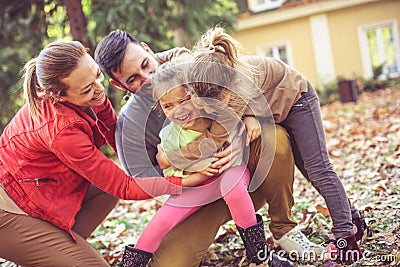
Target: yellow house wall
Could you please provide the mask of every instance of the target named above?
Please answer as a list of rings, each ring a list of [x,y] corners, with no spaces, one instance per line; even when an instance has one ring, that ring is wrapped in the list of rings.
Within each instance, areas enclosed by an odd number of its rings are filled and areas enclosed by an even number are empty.
[[[300,71],[313,82],[317,80],[315,69],[315,62],[310,31],[308,18],[299,19],[277,24],[273,24],[259,27],[241,31],[234,34],[234,37],[241,43],[248,53],[256,55],[258,46],[266,44],[285,42],[289,42],[291,52],[292,66]]]
[[[354,77],[354,75],[363,75],[362,60],[360,50],[360,43],[358,33],[359,26],[363,26],[381,22],[393,19],[397,19],[398,27],[400,20],[400,0],[396,0],[394,1],[383,1],[375,2],[353,7],[347,9],[335,11],[328,13],[328,19],[331,37],[332,53],[334,57],[334,66],[336,71],[336,75],[341,75],[347,77]]]
[[[358,31],[359,26],[372,24],[395,18],[397,19],[398,31],[400,27],[400,0],[382,0],[377,2],[367,3],[344,9],[323,13],[327,15],[330,34],[335,73],[336,76],[341,75],[341,76],[350,77],[363,74]],[[313,49],[310,28],[309,17],[305,17],[284,22],[266,25],[249,29],[241,30],[233,35],[244,47],[250,54],[257,54],[257,46],[286,41],[290,42],[292,65],[310,79],[311,82],[315,84],[318,80]]]

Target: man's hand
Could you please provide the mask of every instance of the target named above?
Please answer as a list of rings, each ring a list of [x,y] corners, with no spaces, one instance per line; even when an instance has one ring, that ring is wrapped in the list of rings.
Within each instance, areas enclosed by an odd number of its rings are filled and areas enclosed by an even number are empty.
[[[246,146],[249,146],[250,143],[256,139],[261,135],[261,127],[258,121],[255,117],[251,116],[248,116],[244,118],[243,122],[247,131]]]
[[[212,165],[209,166],[205,169],[199,172],[200,173],[209,177],[211,177],[215,176],[219,174],[219,168],[212,167]]]
[[[171,165],[166,156],[160,145],[158,143],[157,147],[158,151],[156,157],[156,159],[159,164],[160,168],[164,170],[165,169],[171,166]]]
[[[230,168],[236,160],[237,158],[243,150],[243,147],[244,139],[242,136],[243,131],[241,129],[238,134],[233,138],[232,143],[227,143],[227,147],[222,151],[215,154],[215,158],[213,162],[210,167],[219,169],[219,174],[223,173],[226,169]]]

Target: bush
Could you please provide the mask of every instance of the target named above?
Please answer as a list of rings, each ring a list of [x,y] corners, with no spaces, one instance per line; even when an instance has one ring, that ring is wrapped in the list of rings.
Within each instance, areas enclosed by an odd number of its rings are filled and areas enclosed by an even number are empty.
[[[357,75],[353,75],[353,78],[349,78],[354,80],[356,84],[357,90],[358,95],[365,91],[374,91],[388,87],[396,86],[400,85],[400,77],[393,78],[389,78],[381,81],[382,73],[382,68],[379,67],[374,69],[374,74],[372,78],[366,79],[361,76]],[[316,88],[317,93],[319,97],[321,105],[325,105],[333,102],[339,100],[338,84],[341,80],[346,79],[342,76],[337,76],[337,78],[330,82],[323,85],[322,89]]]
[[[338,81],[334,80],[334,81],[327,83],[323,85],[323,90],[322,90],[319,92],[318,93],[320,100],[321,105],[323,105],[331,103],[338,100],[339,99],[338,86]]]

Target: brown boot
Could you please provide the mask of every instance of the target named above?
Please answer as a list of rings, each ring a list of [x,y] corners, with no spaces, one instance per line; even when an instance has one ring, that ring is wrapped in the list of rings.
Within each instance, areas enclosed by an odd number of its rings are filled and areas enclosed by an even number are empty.
[[[369,229],[363,216],[361,215],[363,214],[359,214],[359,217],[353,217],[352,220],[353,223],[356,227],[355,237],[357,242],[359,245],[364,243],[366,240],[368,236]]]
[[[347,265],[351,265],[358,262],[363,260],[363,254],[357,243],[355,235],[346,237],[340,238],[336,240],[333,240],[328,244],[325,256],[327,257],[324,262],[322,266],[325,267],[330,267],[339,265],[343,264]]]

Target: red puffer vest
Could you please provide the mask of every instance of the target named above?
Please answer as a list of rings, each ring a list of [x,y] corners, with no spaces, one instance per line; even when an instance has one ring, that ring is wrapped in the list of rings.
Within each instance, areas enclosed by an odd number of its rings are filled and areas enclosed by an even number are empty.
[[[21,209],[31,216],[45,220],[68,232],[72,235],[71,228],[75,221],[75,217],[80,208],[84,197],[91,183],[103,191],[122,199],[145,199],[156,195],[169,194],[179,194],[181,190],[181,179],[175,177],[161,178],[156,177],[147,179],[145,183],[128,176],[98,149],[107,141],[115,151],[115,129],[116,117],[108,98],[103,105],[93,107],[87,113],[78,107],[68,103],[62,103],[52,104],[50,100],[43,101],[39,122],[34,120],[30,117],[29,106],[25,104],[5,129],[0,139],[0,181],[9,196]]]

